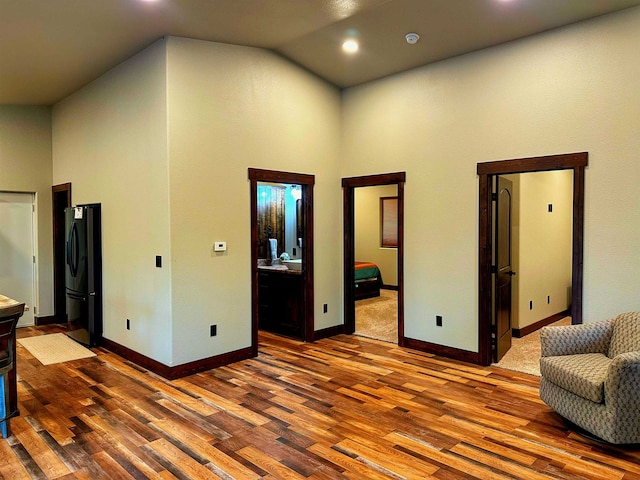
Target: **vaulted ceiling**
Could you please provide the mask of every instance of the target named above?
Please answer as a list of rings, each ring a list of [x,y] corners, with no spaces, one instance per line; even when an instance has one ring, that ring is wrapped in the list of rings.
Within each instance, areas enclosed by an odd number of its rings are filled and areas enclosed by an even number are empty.
[[[640,5],[639,0],[114,0],[0,0],[0,104],[53,104],[91,81],[163,36],[170,35],[272,49],[341,88],[356,85],[418,66],[499,44],[597,16]],[[345,54],[340,47],[348,35],[359,40],[360,48],[356,54]],[[412,46],[404,40],[408,32],[418,33],[421,39]]]

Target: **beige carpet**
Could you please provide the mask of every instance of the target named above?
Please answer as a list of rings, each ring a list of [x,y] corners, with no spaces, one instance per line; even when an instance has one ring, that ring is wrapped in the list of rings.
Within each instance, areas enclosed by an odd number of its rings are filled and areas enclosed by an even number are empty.
[[[47,365],[96,356],[96,354],[76,342],[63,333],[50,334],[19,339],[16,341],[31,353],[37,359],[44,365]]]
[[[540,344],[540,330],[537,330],[521,338],[513,338],[511,348],[498,363],[491,364],[494,366],[533,375],[540,376],[539,363],[541,353]],[[551,326],[571,325],[571,317],[567,317],[550,325]]]
[[[380,297],[377,297],[356,301],[356,325],[355,334],[366,337],[393,343],[398,344],[398,330],[397,325],[398,321],[397,312],[397,291],[382,289]]]

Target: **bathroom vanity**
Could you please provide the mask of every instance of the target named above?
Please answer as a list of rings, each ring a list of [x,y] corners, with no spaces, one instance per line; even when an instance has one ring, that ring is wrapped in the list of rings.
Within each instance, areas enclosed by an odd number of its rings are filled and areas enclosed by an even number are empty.
[[[304,333],[304,286],[302,271],[288,268],[284,265],[275,265],[271,266],[258,266],[258,306],[259,328],[266,331],[299,339],[304,339]]]

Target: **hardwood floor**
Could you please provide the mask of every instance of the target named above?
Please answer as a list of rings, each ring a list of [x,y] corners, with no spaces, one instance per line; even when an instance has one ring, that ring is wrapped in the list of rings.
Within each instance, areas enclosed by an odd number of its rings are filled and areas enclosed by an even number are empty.
[[[343,335],[313,343],[302,343],[261,333],[259,357],[171,382],[149,373],[103,349],[95,349],[96,357],[45,367],[20,346],[18,350],[19,395],[21,416],[11,421],[12,437],[0,441],[0,477],[7,479],[33,478],[96,479],[209,479],[339,479],[425,478],[536,479],[541,478],[640,479],[640,450],[631,448],[615,448],[594,443],[570,432],[559,417],[538,399],[538,378],[492,367],[482,368],[451,361],[377,341]],[[18,337],[61,331],[59,326],[20,329]]]

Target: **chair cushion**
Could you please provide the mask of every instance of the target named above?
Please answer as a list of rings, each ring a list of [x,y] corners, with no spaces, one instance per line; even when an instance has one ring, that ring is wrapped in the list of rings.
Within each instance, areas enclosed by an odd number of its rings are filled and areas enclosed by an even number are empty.
[[[612,359],[619,354],[637,351],[640,351],[640,312],[629,312],[618,315],[614,320],[613,333],[609,347],[608,353],[608,357]]]
[[[604,384],[608,368],[612,360],[600,353],[590,353],[588,354],[581,354],[545,357],[541,358],[540,365],[541,374],[544,378],[558,386],[574,394],[597,403],[604,403]]]
[[[565,326],[547,326],[543,327],[540,334],[541,348],[541,357],[552,356],[594,353],[598,353],[607,354],[613,330],[613,319],[608,319],[586,324]]]

